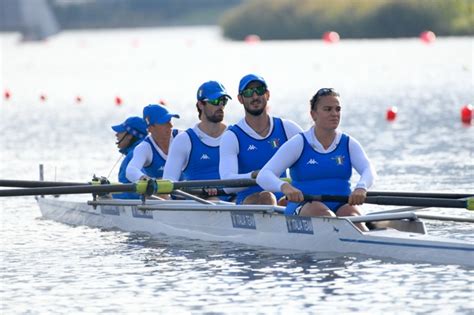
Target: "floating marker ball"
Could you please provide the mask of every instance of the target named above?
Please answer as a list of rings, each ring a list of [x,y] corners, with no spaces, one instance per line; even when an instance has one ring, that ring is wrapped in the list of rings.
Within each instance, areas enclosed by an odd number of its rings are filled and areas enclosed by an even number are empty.
[[[333,31],[327,31],[329,32],[325,32],[322,37],[323,41],[327,43],[337,43],[340,39],[340,37],[338,33]]]
[[[436,36],[434,32],[430,31],[423,31],[420,35],[419,37],[421,41],[428,44],[434,42],[436,40]]]
[[[396,118],[398,110],[397,107],[393,106],[389,108],[388,107],[386,114],[386,120],[389,121],[394,121]]]
[[[471,124],[473,115],[474,107],[470,104],[465,104],[461,109],[461,121],[466,124]]]
[[[259,36],[255,34],[250,34],[246,36],[245,39],[244,39],[246,43],[257,43],[261,41],[261,40],[260,36]]]

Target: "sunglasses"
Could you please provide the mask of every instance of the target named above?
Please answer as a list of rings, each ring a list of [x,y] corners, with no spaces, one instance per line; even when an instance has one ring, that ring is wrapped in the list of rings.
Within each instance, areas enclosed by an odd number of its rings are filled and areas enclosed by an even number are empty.
[[[329,95],[333,93],[336,93],[334,89],[332,88],[322,88],[318,90],[315,96],[318,97],[325,96]]]
[[[240,94],[244,97],[252,97],[255,92],[258,96],[260,96],[264,95],[267,90],[265,86],[262,85],[262,86],[251,88],[247,88],[243,90],[242,90]]]
[[[321,97],[325,96],[332,95],[339,97],[340,96],[338,92],[334,91],[336,90],[332,88],[320,88],[313,97],[310,102],[311,108],[313,111]]]
[[[228,98],[224,96],[217,99],[212,100],[208,99],[206,100],[202,100],[214,106],[221,106],[219,105],[225,106],[227,104],[228,100]]]

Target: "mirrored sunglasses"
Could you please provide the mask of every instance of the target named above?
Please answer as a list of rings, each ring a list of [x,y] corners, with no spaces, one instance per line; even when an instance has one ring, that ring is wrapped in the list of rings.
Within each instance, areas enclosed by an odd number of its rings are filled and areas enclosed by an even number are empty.
[[[260,96],[264,95],[267,90],[265,86],[262,85],[262,86],[251,88],[247,88],[243,90],[242,91],[240,94],[245,97],[252,97],[255,92],[258,96]]]
[[[210,99],[204,100],[206,102],[212,105],[217,106],[221,106],[219,105],[225,106],[227,104],[228,100],[228,98],[224,96],[217,99],[211,100]]]

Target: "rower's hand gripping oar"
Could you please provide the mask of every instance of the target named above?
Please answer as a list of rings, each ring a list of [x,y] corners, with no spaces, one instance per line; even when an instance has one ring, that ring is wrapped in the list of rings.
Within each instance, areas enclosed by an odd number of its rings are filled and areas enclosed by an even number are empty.
[[[428,198],[406,197],[378,196],[367,196],[364,202],[365,203],[383,205],[408,206],[423,207],[432,207],[455,208],[461,208],[469,210],[474,210],[474,197],[472,197],[461,200],[441,198]],[[304,200],[309,201],[327,201],[348,202],[349,196],[316,195],[304,195]]]

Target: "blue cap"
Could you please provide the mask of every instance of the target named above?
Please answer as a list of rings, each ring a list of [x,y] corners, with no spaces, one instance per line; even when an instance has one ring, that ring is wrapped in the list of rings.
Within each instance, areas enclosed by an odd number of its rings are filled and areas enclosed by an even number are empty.
[[[266,88],[267,86],[267,85],[265,81],[261,76],[254,74],[248,74],[241,79],[239,85],[239,94],[246,88],[248,84],[254,81],[256,81],[261,82]]]
[[[197,99],[198,101],[207,100],[213,100],[218,99],[222,96],[226,96],[231,99],[230,95],[228,95],[226,90],[224,86],[218,82],[216,81],[210,81],[203,83],[199,88],[197,92]]]
[[[147,136],[147,127],[145,122],[142,118],[135,116],[127,118],[123,123],[122,123],[118,125],[115,125],[111,127],[116,133],[126,132],[137,138],[142,139]]]
[[[167,107],[162,105],[159,105],[151,104],[149,105],[144,107],[143,112],[143,118],[148,126],[156,124],[163,124],[169,122],[173,117],[177,118],[181,118],[178,114],[172,113],[169,112]]]

